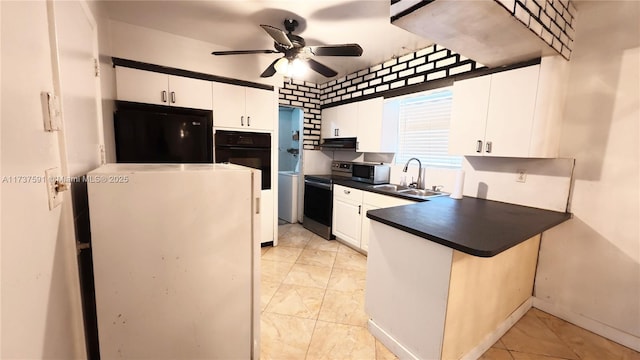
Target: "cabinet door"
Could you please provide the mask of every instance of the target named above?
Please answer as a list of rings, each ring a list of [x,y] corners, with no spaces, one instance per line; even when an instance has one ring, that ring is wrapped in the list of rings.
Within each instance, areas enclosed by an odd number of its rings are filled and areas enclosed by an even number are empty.
[[[275,112],[277,108],[277,102],[273,91],[251,88],[245,88],[246,96],[245,118],[246,120],[245,126],[249,129],[273,130],[274,126]]]
[[[358,102],[357,133],[358,146],[356,150],[359,152],[392,152],[396,150],[383,148],[383,112],[384,100],[380,97]]]
[[[337,106],[337,117],[336,122],[337,130],[337,136],[334,136],[339,138],[350,137],[357,137],[358,102],[354,102],[346,104]]]
[[[361,225],[361,240],[360,245],[361,249],[368,252],[368,248],[370,233],[370,228],[369,230],[371,220],[366,216],[367,211],[372,210],[378,209],[379,207],[373,205],[367,204],[363,204],[362,216]]]
[[[209,81],[170,75],[169,78],[169,97],[170,105],[189,108],[203,109],[212,110],[212,83]]]
[[[361,249],[362,249],[368,252],[368,248],[370,233],[370,226],[371,220],[366,215],[368,210],[398,206],[407,205],[415,203],[414,201],[394,197],[370,192],[363,192],[363,202],[361,236]]]
[[[485,137],[485,156],[525,157],[529,156],[529,148],[532,132],[532,128],[539,72],[539,65],[524,68],[492,74],[488,116]]]
[[[322,110],[321,115],[321,136],[324,140],[324,138],[332,138],[336,137],[337,121],[338,111],[337,107],[332,107],[328,108]]]
[[[482,155],[484,152],[484,143],[491,82],[491,76],[484,76],[455,82],[453,88],[453,99],[449,138],[449,153],[455,155]]]
[[[159,73],[117,66],[116,69],[116,83],[117,99],[120,100],[144,103],[150,104],[169,105],[168,82],[168,75]]]
[[[340,239],[349,243],[356,247],[360,247],[361,217],[362,207],[361,203],[346,201],[340,198],[334,197],[333,206],[333,234]]]
[[[246,128],[245,107],[245,88],[241,86],[232,85],[216,82],[212,82],[213,122],[214,127]]]

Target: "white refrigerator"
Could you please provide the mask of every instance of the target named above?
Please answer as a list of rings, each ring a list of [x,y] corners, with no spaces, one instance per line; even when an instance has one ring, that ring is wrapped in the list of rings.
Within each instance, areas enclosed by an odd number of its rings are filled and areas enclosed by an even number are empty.
[[[259,170],[228,164],[107,164],[87,174],[100,353],[102,359],[259,359],[259,308],[260,228],[259,219],[261,178]]]

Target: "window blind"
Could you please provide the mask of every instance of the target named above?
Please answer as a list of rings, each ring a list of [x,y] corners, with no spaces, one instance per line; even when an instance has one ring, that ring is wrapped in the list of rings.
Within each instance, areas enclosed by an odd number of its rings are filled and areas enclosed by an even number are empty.
[[[452,101],[452,92],[449,88],[445,88],[423,93],[400,100],[399,109],[398,149],[395,159],[396,164],[404,164],[412,157],[418,158],[424,166],[447,168],[460,168],[462,163],[462,157],[448,155],[448,148],[449,132]]]

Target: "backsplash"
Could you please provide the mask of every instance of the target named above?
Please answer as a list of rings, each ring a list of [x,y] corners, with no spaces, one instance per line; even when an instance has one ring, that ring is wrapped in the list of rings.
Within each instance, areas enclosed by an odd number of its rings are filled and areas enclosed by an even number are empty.
[[[571,180],[574,164],[574,159],[563,158],[551,159],[531,159],[487,157],[464,157],[463,166],[465,173],[464,189],[463,194],[468,196],[563,212],[567,211],[567,206],[571,184]],[[525,182],[517,182],[518,170],[526,170],[526,177]]]
[[[550,210],[563,212],[567,211],[567,204],[569,196],[574,160],[565,158],[555,159],[535,159],[513,158],[483,157],[464,157],[462,168],[465,172],[463,195]],[[425,188],[429,189],[433,186],[440,186],[444,192],[452,193],[455,184],[457,169],[449,169],[428,167],[422,169]],[[391,168],[390,182],[394,184],[400,184],[402,177],[406,176],[407,182],[417,179],[418,171],[416,164],[412,163],[407,172],[402,172],[404,164],[390,164]],[[525,182],[517,182],[517,170],[526,170],[526,177]]]

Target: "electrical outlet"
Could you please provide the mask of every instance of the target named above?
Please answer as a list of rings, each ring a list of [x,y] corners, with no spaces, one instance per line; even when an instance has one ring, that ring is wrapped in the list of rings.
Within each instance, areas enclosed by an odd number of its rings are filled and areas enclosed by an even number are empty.
[[[62,189],[59,189],[59,185],[63,180],[59,168],[53,168],[45,170],[46,182],[48,195],[49,209],[51,210],[58,206],[62,203],[63,199],[63,194],[61,193]]]
[[[526,183],[526,169],[519,169],[515,171],[517,176],[516,178],[516,182]]]

